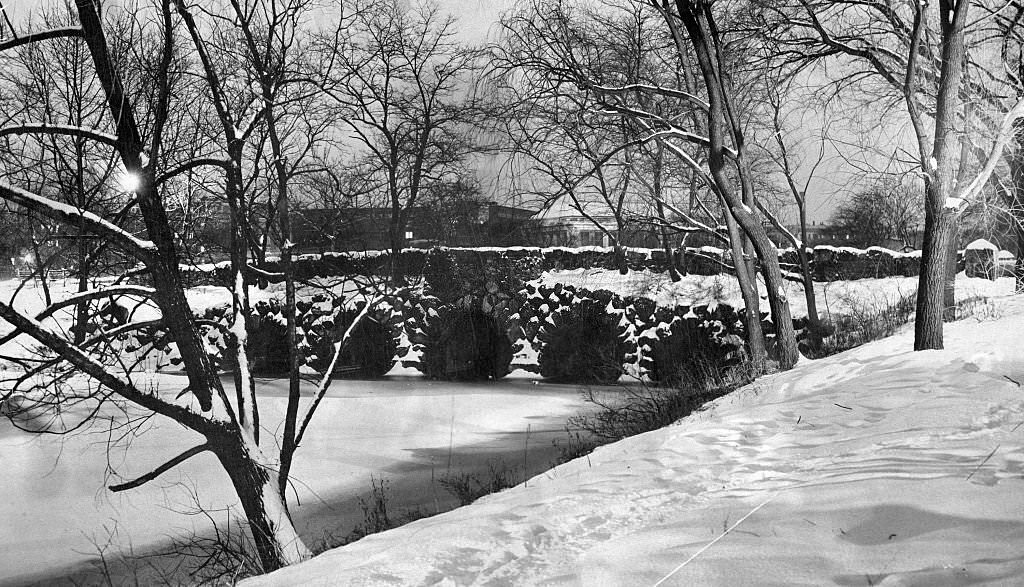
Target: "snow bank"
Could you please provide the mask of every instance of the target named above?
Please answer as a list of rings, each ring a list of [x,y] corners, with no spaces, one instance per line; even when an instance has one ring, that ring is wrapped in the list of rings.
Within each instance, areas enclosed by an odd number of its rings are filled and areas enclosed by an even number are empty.
[[[588,585],[885,584],[946,585],[983,583],[1008,585],[1024,583],[1024,395],[1024,349],[1017,338],[1024,327],[1024,299],[1011,299],[1000,306],[1001,317],[987,321],[969,320],[947,325],[947,350],[913,352],[910,331],[821,361],[801,363],[795,370],[758,381],[673,426],[618,442],[465,508],[367,538],[309,561],[244,583],[248,585],[322,585],[527,584]]]

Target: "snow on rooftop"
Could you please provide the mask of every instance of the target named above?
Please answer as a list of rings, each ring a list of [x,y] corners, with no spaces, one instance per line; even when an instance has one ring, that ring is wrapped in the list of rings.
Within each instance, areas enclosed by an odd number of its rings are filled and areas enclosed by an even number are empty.
[[[974,250],[987,249],[995,251],[999,250],[997,246],[989,241],[985,239],[978,239],[966,245],[965,250]]]
[[[913,352],[911,331],[822,360],[801,362],[793,371],[761,379],[674,425],[613,444],[466,507],[367,538],[243,585],[296,585],[556,584],[561,585],[916,584],[1024,584],[1024,390],[1024,348],[1017,333],[1024,329],[1024,298],[1002,298],[998,318],[946,324],[946,350]]]

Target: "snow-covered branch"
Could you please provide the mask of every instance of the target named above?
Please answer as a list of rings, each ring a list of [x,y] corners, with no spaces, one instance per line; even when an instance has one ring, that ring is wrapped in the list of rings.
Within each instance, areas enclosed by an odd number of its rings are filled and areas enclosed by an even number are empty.
[[[0,128],[0,137],[25,134],[35,134],[69,136],[84,138],[103,143],[112,146],[116,146],[117,137],[108,133],[82,127],[67,125],[58,125],[43,123],[27,123],[25,124],[13,125]]]
[[[1004,150],[1016,131],[1016,122],[1024,116],[1024,98],[1022,98],[1008,111],[1003,120],[993,145],[988,154],[985,164],[982,169],[968,186],[954,198],[950,198],[947,202],[947,207],[960,208],[969,203],[980,193],[999,163]]]
[[[78,293],[62,300],[56,301],[34,317],[36,321],[41,321],[53,315],[56,311],[66,307],[79,304],[85,302],[117,295],[136,295],[148,297],[156,292],[153,288],[135,285],[121,285],[96,289]],[[5,344],[20,334],[19,329],[14,331],[0,338],[0,345]]]
[[[7,304],[0,302],[0,317],[48,348],[54,351],[58,356],[121,397],[142,407],[172,419],[202,434],[210,431],[219,424],[185,407],[167,402],[156,394],[146,393],[138,389],[126,378],[113,373],[104,365],[75,345],[37,321],[20,313]]]
[[[341,338],[334,343],[334,351],[331,359],[317,387],[314,398],[303,419],[301,425],[297,431],[294,444],[297,448],[301,444],[301,440],[319,404],[325,395],[333,379],[333,374],[342,350],[356,328],[366,317],[374,306],[381,302],[384,297],[378,297],[366,303],[366,304],[352,322]]]
[[[0,198],[69,225],[76,226],[84,225],[85,229],[98,235],[110,239],[127,252],[143,262],[147,262],[156,250],[156,246],[152,241],[140,239],[118,226],[92,213],[30,192],[10,185],[0,181]]]
[[[599,92],[611,94],[622,94],[638,91],[657,94],[670,97],[680,98],[685,100],[705,111],[709,109],[708,103],[699,97],[691,93],[667,87],[637,83],[620,86],[607,86],[596,84],[588,84],[588,87]]]
[[[0,52],[15,48],[27,44],[52,39],[66,37],[82,37],[82,29],[79,27],[66,27],[64,28],[57,28],[34,32],[1,42],[0,43]]]

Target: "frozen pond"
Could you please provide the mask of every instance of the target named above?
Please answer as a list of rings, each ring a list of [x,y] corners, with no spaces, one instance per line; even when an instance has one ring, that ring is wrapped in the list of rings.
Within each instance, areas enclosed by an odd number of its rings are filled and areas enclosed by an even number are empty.
[[[455,499],[435,482],[449,472],[486,470],[496,462],[533,473],[546,469],[559,452],[552,440],[565,438],[565,419],[584,408],[578,388],[520,379],[478,384],[428,381],[418,377],[395,377],[382,381],[338,381],[332,386],[297,454],[290,497],[297,527],[311,545],[327,531],[344,537],[363,518],[356,498],[371,489],[371,477],[389,479],[393,508],[415,506],[429,513],[451,508]],[[94,431],[67,437],[33,436],[17,430],[6,420],[0,422],[0,458],[5,470],[0,479],[0,552],[0,584],[11,586],[63,575],[63,569],[95,560],[102,547],[111,558],[129,550],[138,554],[167,543],[170,537],[205,530],[209,523],[204,516],[186,515],[200,503],[220,523],[228,519],[223,509],[234,504],[231,486],[212,454],[200,455],[145,486],[114,495],[104,487],[119,480],[109,472],[113,470],[124,479],[142,475],[199,438],[174,423],[150,421],[145,433],[108,451],[108,435]],[[285,407],[286,381],[258,380],[264,427],[275,428]]]

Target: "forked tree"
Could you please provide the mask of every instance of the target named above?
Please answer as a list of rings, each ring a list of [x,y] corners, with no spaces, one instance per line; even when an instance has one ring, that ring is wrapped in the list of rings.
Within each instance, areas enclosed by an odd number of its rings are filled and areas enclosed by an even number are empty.
[[[201,7],[182,0],[161,0],[128,13],[109,8],[101,12],[97,0],[76,0],[77,25],[16,33],[0,44],[0,52],[57,39],[82,43],[107,107],[100,128],[27,122],[6,125],[3,134],[72,137],[86,140],[95,152],[107,152],[137,181],[129,211],[141,221],[144,237],[126,229],[126,216],[110,215],[59,201],[6,181],[0,182],[0,199],[32,213],[95,235],[136,263],[144,284],[129,284],[119,279],[54,302],[32,316],[0,300],[0,317],[14,328],[0,342],[11,349],[29,337],[46,349],[36,356],[14,357],[23,370],[4,380],[3,400],[19,394],[24,400],[62,414],[75,405],[94,415],[106,407],[127,406],[177,423],[203,437],[201,443],[185,447],[152,472],[110,487],[118,492],[142,485],[198,454],[212,452],[224,468],[241,503],[262,569],[267,572],[311,556],[293,526],[284,493],[293,456],[329,384],[339,350],[360,318],[334,343],[334,357],[310,400],[300,406],[294,350],[290,359],[292,378],[284,425],[278,437],[260,427],[259,402],[251,372],[247,324],[251,311],[247,291],[260,277],[286,280],[290,339],[294,342],[294,288],[288,260],[292,245],[288,213],[297,161],[309,146],[288,134],[288,129],[299,129],[323,83],[304,67],[317,63],[302,42],[311,3],[300,0],[281,2],[230,2]],[[201,325],[189,305],[182,271],[183,251],[166,209],[173,191],[183,189],[183,178],[196,171],[206,174],[206,184],[218,180],[228,212],[231,308],[227,325],[219,328],[233,356],[233,391],[225,387],[205,343]],[[132,295],[158,309],[159,318],[105,323],[96,316],[96,328],[80,343],[53,321],[64,308],[122,295]],[[160,334],[142,353],[170,343],[180,355],[187,383],[181,390],[155,387],[138,362],[126,361],[121,339],[147,331]],[[255,214],[248,208],[256,188],[264,194],[274,229],[284,260],[283,273],[269,274],[250,254]],[[57,420],[45,432],[68,432],[78,425]],[[196,142],[177,139],[203,136],[198,152]],[[142,31],[139,37],[124,37],[125,31]],[[128,43],[135,51],[117,52]]]
[[[989,20],[979,9],[988,3],[971,0],[906,1],[888,0],[874,2],[801,0],[797,2],[758,2],[750,4],[767,15],[764,27],[781,40],[779,62],[790,64],[840,63],[842,75],[823,84],[832,90],[846,90],[873,97],[881,114],[883,104],[901,104],[913,133],[914,165],[924,182],[924,241],[918,290],[914,347],[918,350],[943,348],[943,319],[953,302],[958,219],[984,189],[1015,132],[1015,122],[1024,112],[1024,100],[1006,100],[987,89],[995,79],[990,63],[976,59],[993,39],[982,33]],[[965,150],[962,131],[973,127],[971,111],[976,103],[995,114],[986,129],[987,145]],[[968,12],[981,16],[971,21]]]

